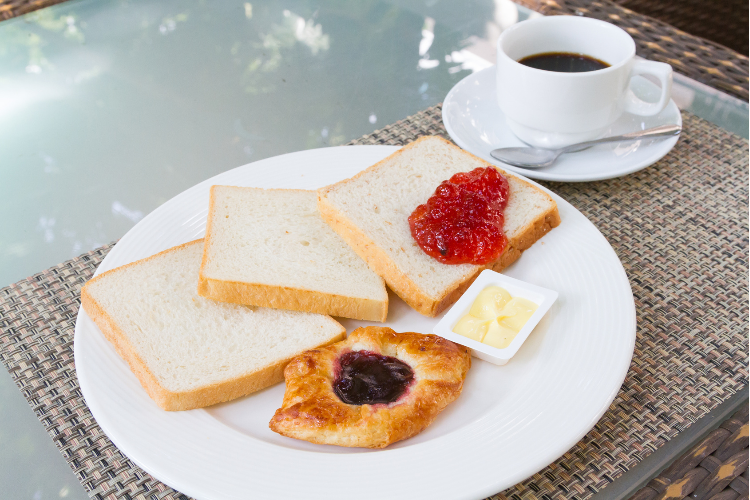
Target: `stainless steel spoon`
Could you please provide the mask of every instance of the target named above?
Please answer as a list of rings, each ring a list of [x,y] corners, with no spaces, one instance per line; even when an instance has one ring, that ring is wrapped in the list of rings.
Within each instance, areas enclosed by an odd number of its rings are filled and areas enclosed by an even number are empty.
[[[647,138],[665,137],[679,135],[681,127],[677,125],[665,125],[653,128],[617,136],[613,136],[580,143],[557,149],[547,149],[531,147],[516,147],[495,149],[490,152],[491,156],[507,164],[525,168],[540,168],[552,165],[561,154],[581,151],[595,145],[612,142],[632,141]]]

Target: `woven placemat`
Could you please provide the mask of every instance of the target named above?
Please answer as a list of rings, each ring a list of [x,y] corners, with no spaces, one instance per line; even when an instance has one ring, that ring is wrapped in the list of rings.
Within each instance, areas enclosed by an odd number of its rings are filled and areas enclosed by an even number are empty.
[[[626,177],[601,182],[572,184],[545,183],[589,217],[613,245],[629,276],[637,307],[638,333],[632,366],[620,392],[600,422],[577,445],[549,467],[493,499],[588,498],[730,396],[747,385],[748,325],[748,142],[686,112],[683,134],[673,151],[654,166]],[[152,478],[127,459],[100,430],[81,397],[73,361],[73,334],[81,287],[112,246],[106,246],[0,290],[0,358],[89,494],[95,499],[168,499],[185,497]],[[426,134],[446,136],[438,105],[359,139],[352,144],[404,144]]]

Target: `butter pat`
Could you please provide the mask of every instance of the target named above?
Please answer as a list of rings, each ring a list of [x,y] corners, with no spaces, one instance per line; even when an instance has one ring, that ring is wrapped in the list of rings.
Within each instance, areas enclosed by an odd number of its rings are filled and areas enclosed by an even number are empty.
[[[481,319],[469,314],[462,317],[453,329],[454,332],[471,339],[481,342],[487,332],[490,321]],[[497,323],[494,320],[493,323]]]
[[[504,289],[498,286],[489,286],[481,291],[473,303],[469,314],[474,317],[486,320],[496,319],[501,312],[512,299],[511,295]]]
[[[538,308],[538,304],[534,303],[527,299],[516,297],[509,301],[498,315],[497,319],[500,324],[517,333],[521,330]]]
[[[469,312],[460,319],[453,328],[453,332],[476,341],[501,349],[509,346],[513,339],[522,329],[539,306],[530,300],[519,297],[514,297],[504,288],[497,286],[490,286],[483,289],[474,301]]]
[[[482,341],[483,343],[496,348],[501,349],[508,347],[516,336],[518,332],[501,325],[496,321],[492,321],[485,336]]]

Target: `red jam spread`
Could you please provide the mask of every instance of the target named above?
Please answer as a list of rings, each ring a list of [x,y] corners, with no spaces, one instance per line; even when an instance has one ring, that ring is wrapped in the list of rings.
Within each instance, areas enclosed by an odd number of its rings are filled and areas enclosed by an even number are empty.
[[[403,394],[414,379],[414,373],[410,366],[396,358],[382,355],[368,351],[351,351],[344,354],[338,359],[339,365],[333,385],[334,393],[345,403],[355,405],[369,404],[390,403],[395,401]]]
[[[446,264],[486,264],[495,261],[507,246],[507,239],[503,232],[504,218],[504,210],[507,206],[509,187],[508,180],[493,167],[476,168],[470,172],[456,174],[447,181],[443,181],[425,204],[419,205],[409,217],[411,233],[421,248],[429,255]]]

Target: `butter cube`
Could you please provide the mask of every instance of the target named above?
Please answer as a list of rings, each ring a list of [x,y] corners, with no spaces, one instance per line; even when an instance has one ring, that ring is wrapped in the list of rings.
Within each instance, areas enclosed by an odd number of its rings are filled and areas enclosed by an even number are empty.
[[[492,321],[489,326],[486,334],[484,337],[483,343],[490,346],[501,349],[508,347],[517,334],[515,331],[501,325],[496,321]]]
[[[481,291],[473,303],[469,314],[477,318],[485,320],[492,320],[496,318],[511,299],[511,295],[503,288],[496,286],[489,286]]]
[[[453,332],[468,338],[481,342],[487,332],[489,321],[477,318],[469,314],[462,317],[454,327]]]
[[[508,302],[500,313],[497,318],[500,325],[517,332],[519,332],[537,309],[538,305],[530,300],[518,297],[515,297]]]

